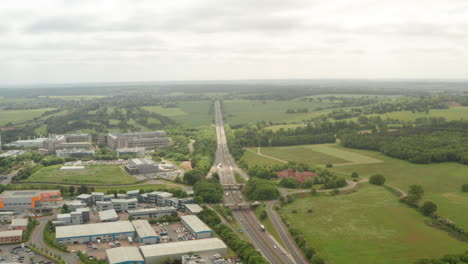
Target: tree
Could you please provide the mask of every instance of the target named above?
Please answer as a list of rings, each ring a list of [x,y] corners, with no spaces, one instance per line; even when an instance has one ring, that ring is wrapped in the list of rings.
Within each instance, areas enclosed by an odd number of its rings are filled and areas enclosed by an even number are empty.
[[[199,170],[195,169],[185,173],[183,177],[185,183],[190,184],[188,185],[193,185],[200,180],[204,178],[203,172]]]
[[[422,198],[424,194],[424,191],[421,185],[411,185],[409,188],[408,195],[413,195],[418,198],[418,200]]]
[[[382,185],[384,184],[386,180],[384,176],[380,174],[374,174],[376,175],[372,175],[369,180],[370,183],[376,185]]]
[[[357,172],[352,172],[351,177],[354,178],[358,178],[359,176]]]
[[[74,186],[70,186],[69,189],[70,194],[73,196],[75,192],[75,187]]]
[[[423,215],[428,216],[430,216],[437,211],[437,205],[432,202],[428,201],[426,201],[420,209]]]
[[[468,192],[468,184],[463,184],[462,187],[462,192]]]

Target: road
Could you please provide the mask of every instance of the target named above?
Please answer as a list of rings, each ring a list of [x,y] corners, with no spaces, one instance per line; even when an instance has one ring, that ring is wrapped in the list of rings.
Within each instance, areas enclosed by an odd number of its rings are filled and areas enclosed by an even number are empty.
[[[291,254],[296,262],[297,263],[307,263],[307,261],[300,250],[295,243],[288,230],[277,213],[274,211],[273,207],[276,201],[270,201],[267,203],[266,210],[269,218],[286,246],[287,249]]]
[[[43,234],[46,224],[49,220],[51,220],[56,217],[55,213],[53,216],[43,217],[36,219],[38,220],[40,224],[35,229],[32,234],[30,241],[31,242],[32,242],[38,247],[47,249],[50,252],[60,255],[63,260],[68,264],[69,263],[78,263],[78,258],[76,254],[62,252],[48,246],[43,240]]]
[[[270,263],[277,264],[282,264],[297,263],[291,255],[267,232],[262,232],[260,229],[261,224],[252,211],[253,210],[233,210],[233,216],[239,224],[244,232],[252,243]],[[235,184],[236,182],[233,172],[239,170],[228,149],[225,133],[221,109],[219,102],[215,102],[215,117],[218,146],[215,159],[215,165],[218,169],[221,184]],[[225,202],[231,204],[237,204],[245,202],[241,192],[232,191],[226,191]],[[302,264],[306,262],[298,262]]]
[[[10,172],[7,176],[7,178],[2,180],[0,183],[0,184],[5,185],[7,185],[11,183],[13,177],[17,175],[18,171],[17,170]]]

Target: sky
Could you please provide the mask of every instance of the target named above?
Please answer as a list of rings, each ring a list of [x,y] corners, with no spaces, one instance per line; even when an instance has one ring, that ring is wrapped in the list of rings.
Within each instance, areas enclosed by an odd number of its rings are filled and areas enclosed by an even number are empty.
[[[365,0],[179,0],[174,1],[138,0],[0,0],[0,84],[23,84],[179,80],[287,79],[292,78],[310,79],[335,78],[371,79],[402,78],[439,78],[443,79],[468,78],[468,0],[397,0],[387,1]]]

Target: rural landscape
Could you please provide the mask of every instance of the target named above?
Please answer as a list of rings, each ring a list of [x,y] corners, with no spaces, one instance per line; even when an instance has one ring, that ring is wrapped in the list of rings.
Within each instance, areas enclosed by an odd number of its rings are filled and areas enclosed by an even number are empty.
[[[316,83],[281,85],[275,84],[275,88],[227,83],[200,87],[188,87],[176,85],[134,87],[131,94],[121,93],[128,87],[85,87],[81,90],[32,88],[4,89],[0,99],[3,155],[0,159],[3,191],[22,190],[59,190],[65,202],[82,197],[88,193],[120,197],[136,189],[140,194],[138,201],[143,205],[146,201],[142,195],[163,192],[185,199],[190,198],[204,209],[198,216],[228,246],[227,256],[243,263],[401,263],[462,263],[466,259],[468,219],[468,133],[468,93],[459,83],[441,82],[437,89],[400,90],[401,83],[377,82],[372,84],[382,89],[357,88],[369,84],[364,81],[350,84],[331,83],[328,88],[315,87]],[[74,258],[71,248],[56,238],[41,237],[37,227],[33,231],[52,253],[53,262],[107,263],[96,253],[85,251]],[[143,135],[152,131],[163,131],[169,142],[140,154],[137,149],[114,148],[110,139],[127,135]],[[153,173],[133,173],[132,161],[148,159],[160,167]],[[36,220],[48,227],[58,210],[53,207]],[[55,144],[55,155],[51,153],[50,143],[62,139],[71,142],[85,136],[92,141]],[[257,250],[242,253],[247,244]],[[72,150],[59,150],[68,144],[74,144]],[[117,211],[120,219],[123,212],[132,214],[132,210]],[[161,221],[150,216],[150,223]],[[258,236],[250,237],[254,229]],[[38,139],[42,144],[32,146]],[[98,211],[101,205],[95,201]]]

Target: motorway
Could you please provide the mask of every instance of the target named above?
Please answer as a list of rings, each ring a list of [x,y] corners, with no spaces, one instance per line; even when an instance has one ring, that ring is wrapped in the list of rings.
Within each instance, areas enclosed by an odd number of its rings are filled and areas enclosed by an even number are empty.
[[[233,210],[233,216],[239,224],[252,243],[270,263],[277,264],[302,263],[308,263],[306,262],[296,262],[294,258],[267,232],[261,231],[261,224],[256,217],[252,210]],[[236,182],[234,175],[234,171],[238,171],[237,165],[230,154],[227,145],[221,109],[218,100],[215,104],[215,115],[216,129],[218,144],[215,161],[215,165],[220,173],[220,180],[221,184],[235,184]],[[225,202],[229,204],[237,204],[246,202],[245,201],[240,191],[227,190],[225,197]]]

